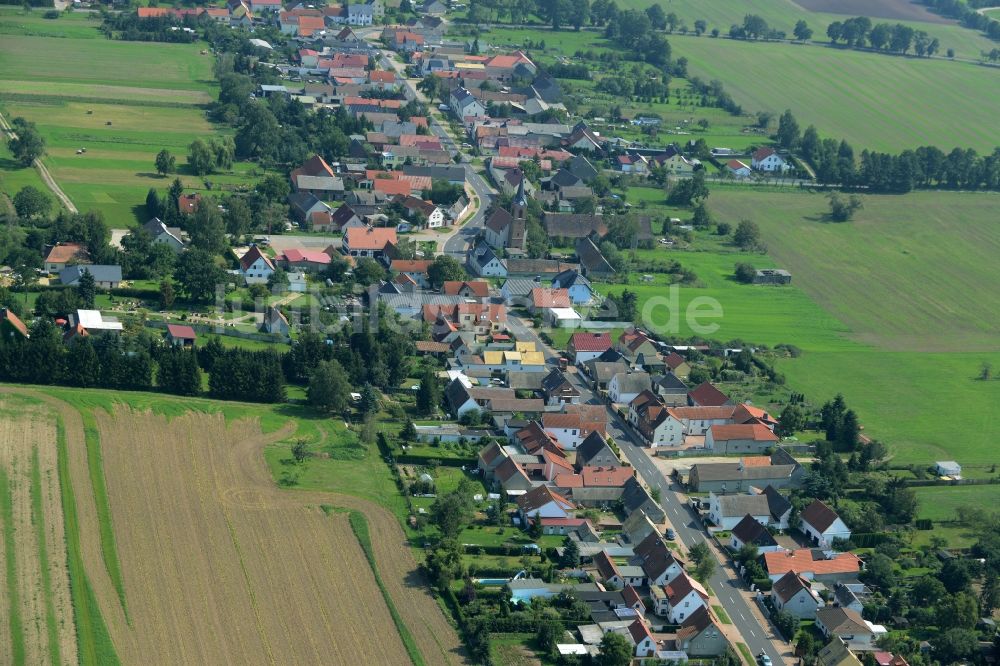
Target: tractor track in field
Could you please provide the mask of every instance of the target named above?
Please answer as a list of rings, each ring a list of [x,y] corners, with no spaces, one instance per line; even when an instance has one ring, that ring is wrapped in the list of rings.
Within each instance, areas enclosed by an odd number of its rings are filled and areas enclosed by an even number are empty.
[[[70,212],[75,214],[79,212],[77,208],[70,198],[64,192],[52,176],[47,167],[40,158],[36,158],[33,163],[41,178],[66,209]],[[16,134],[5,118],[0,113],[0,128],[7,134],[9,138],[17,138]]]

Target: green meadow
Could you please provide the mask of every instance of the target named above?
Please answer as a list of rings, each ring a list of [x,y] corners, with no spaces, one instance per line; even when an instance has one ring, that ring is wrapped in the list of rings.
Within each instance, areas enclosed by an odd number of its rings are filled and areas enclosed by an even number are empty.
[[[756,14],[765,19],[771,27],[784,31],[791,37],[793,27],[798,20],[805,20],[814,31],[813,40],[826,41],[826,30],[830,23],[843,20],[851,15],[810,10],[790,0],[649,0],[623,0],[617,4],[623,9],[648,7],[658,1],[666,12],[673,12],[693,32],[695,20],[706,20],[708,32],[716,28],[725,36],[732,24],[741,24],[746,14]],[[963,28],[953,21],[939,17],[917,6],[907,8],[904,14],[884,6],[873,7],[866,14],[875,22],[902,23],[939,39],[944,53],[947,48],[955,48],[957,56],[976,58],[982,49],[989,50],[992,42],[980,32]],[[871,0],[871,4],[894,5],[895,1]],[[828,6],[836,2],[827,1]]]
[[[215,96],[211,54],[203,53],[200,44],[184,45],[107,40],[97,29],[100,22],[80,13],[64,14],[55,20],[41,18],[41,12],[0,11],[0,111],[9,119],[20,115],[35,122],[46,139],[45,164],[80,211],[100,210],[110,227],[127,227],[145,221],[143,206],[149,187],[165,190],[172,178],[158,177],[153,167],[155,155],[164,147],[176,157],[185,188],[196,190],[253,183],[257,175],[251,164],[236,164],[231,172],[199,178],[183,172],[188,146],[197,137],[209,138],[225,131],[207,121],[204,108]],[[25,184],[41,184],[33,170],[18,169],[0,152],[0,189],[10,197]]]
[[[970,63],[900,57],[813,45],[744,42],[725,39],[679,37],[671,40],[675,57],[688,57],[690,71],[706,80],[717,79],[723,82],[728,92],[748,111],[765,110],[775,112],[791,109],[802,126],[814,123],[823,136],[847,139],[859,154],[862,149],[892,151],[934,144],[947,152],[955,146],[975,148],[983,154],[1000,145],[1000,129],[995,122],[994,113],[1000,71]]]

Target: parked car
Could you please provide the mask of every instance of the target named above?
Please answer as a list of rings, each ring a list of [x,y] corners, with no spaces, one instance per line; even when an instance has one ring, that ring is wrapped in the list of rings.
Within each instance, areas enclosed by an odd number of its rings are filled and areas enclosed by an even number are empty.
[[[665,532],[665,536],[667,540],[674,540],[676,537],[675,531],[671,528],[667,528]]]
[[[772,666],[772,660],[767,654],[762,652],[758,656],[757,660],[761,666]]]

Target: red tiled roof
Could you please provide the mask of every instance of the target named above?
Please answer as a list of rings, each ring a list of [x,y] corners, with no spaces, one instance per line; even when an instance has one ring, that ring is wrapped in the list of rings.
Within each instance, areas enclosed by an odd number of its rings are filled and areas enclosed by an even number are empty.
[[[711,433],[714,441],[739,440],[747,440],[773,442],[779,441],[779,438],[765,426],[761,424],[737,424],[733,425],[715,425],[711,426]]]
[[[84,259],[88,257],[87,249],[82,244],[76,243],[64,243],[53,246],[45,260],[46,263],[66,263],[75,259]]]
[[[632,468],[624,467],[583,467],[580,474],[583,478],[584,487],[621,487],[633,476],[633,472]]]
[[[484,298],[489,296],[489,284],[485,281],[477,280],[475,281],[447,281],[443,283],[443,293],[446,295],[458,295],[463,288],[467,288],[478,297]]]
[[[398,259],[392,261],[390,269],[402,273],[426,273],[432,261],[428,260],[408,260]]]
[[[709,382],[705,382],[689,392],[689,397],[699,406],[723,406],[730,398]]]
[[[241,267],[244,271],[248,270],[253,263],[259,259],[263,259],[267,266],[273,270],[274,270],[274,266],[270,258],[263,254],[255,244],[241,257],[240,262]]]
[[[192,340],[196,339],[196,334],[194,330],[191,326],[185,325],[167,324],[167,331],[171,337],[177,339]]]
[[[2,308],[0,311],[0,320],[6,321],[24,337],[28,337],[28,327],[12,312],[6,308]]]
[[[757,161],[763,160],[772,155],[777,153],[774,149],[769,147],[761,147],[752,154],[752,158]]]
[[[293,263],[300,262],[308,262],[322,264],[329,264],[332,258],[324,252],[317,250],[304,250],[291,248],[284,251],[282,256],[285,261]]]
[[[576,333],[571,336],[570,344],[575,351],[606,351],[611,348],[612,343],[609,332],[601,333]]]
[[[764,554],[766,568],[770,576],[783,575],[790,571],[794,571],[800,574],[811,573],[817,575],[858,573],[860,559],[852,553],[838,553],[833,559],[822,559],[814,560],[812,549],[799,549],[799,550],[770,552]]]
[[[537,288],[531,289],[531,297],[534,307],[539,308],[570,308],[570,303],[569,293],[567,289]]]
[[[355,250],[383,250],[388,243],[396,244],[397,240],[397,235],[394,228],[382,228],[368,227],[362,228],[356,227],[348,228],[345,238],[350,249]]]

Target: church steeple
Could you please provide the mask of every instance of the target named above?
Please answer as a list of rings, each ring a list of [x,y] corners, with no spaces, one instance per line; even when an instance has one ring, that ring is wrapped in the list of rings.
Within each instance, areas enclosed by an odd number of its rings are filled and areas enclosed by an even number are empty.
[[[514,218],[518,220],[524,220],[526,216],[526,210],[528,205],[524,185],[526,177],[523,172],[519,171],[520,179],[517,191],[512,202],[511,212]]]

